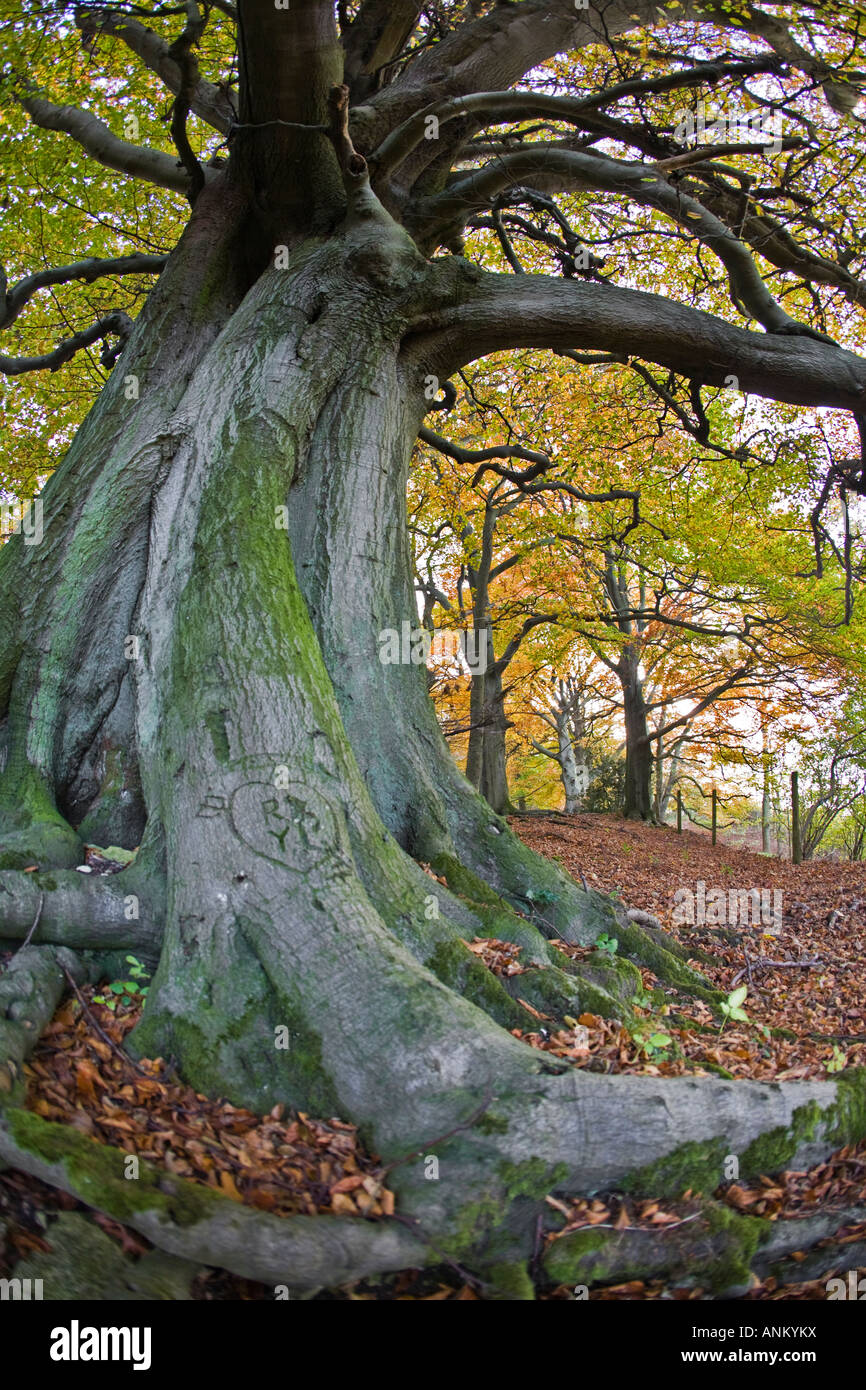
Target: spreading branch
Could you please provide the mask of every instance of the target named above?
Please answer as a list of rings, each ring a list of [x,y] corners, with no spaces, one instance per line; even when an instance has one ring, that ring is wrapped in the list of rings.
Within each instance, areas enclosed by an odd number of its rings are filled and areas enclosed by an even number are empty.
[[[416,214],[419,226],[434,225],[441,240],[450,240],[462,229],[471,210],[487,206],[506,189],[527,182],[546,191],[601,191],[625,196],[632,201],[662,212],[706,245],[718,256],[728,272],[732,302],[745,314],[752,316],[770,332],[828,338],[788,316],[769,292],[746,245],[733,234],[728,227],[693,198],[683,194],[653,167],[642,163],[616,160],[595,152],[577,152],[533,146],[504,157],[456,181],[444,192],[421,202]]]
[[[159,77],[174,96],[179,96],[185,81],[183,66],[172,53],[169,43],[132,16],[120,13],[115,9],[85,9],[76,10],[76,23],[82,35],[82,42],[89,48],[100,34],[120,40],[142,61],[147,68]],[[228,135],[236,115],[229,90],[224,84],[213,84],[200,77],[188,90],[189,110],[220,133]]]
[[[740,391],[794,404],[824,406],[862,412],[866,398],[866,360],[833,344],[802,337],[763,334],[738,327],[710,314],[647,292],[601,284],[536,275],[513,276],[484,273],[462,304],[428,314],[416,327],[429,333],[425,359],[434,363],[443,379],[473,359],[510,348],[594,349],[635,355],[691,378],[699,367],[704,385],[726,387],[733,373]]]
[[[39,128],[68,134],[92,157],[106,167],[174,191],[187,194],[190,184],[189,174],[173,157],[163,152],[129,143],[114,135],[107,125],[91,114],[73,105],[58,106],[40,97],[27,96],[22,99],[23,106]],[[205,178],[212,177],[215,171],[203,170]]]
[[[116,335],[120,341],[112,347],[105,343],[100,359],[102,365],[109,368],[114,366],[132,330],[133,322],[124,311],[114,311],[90,327],[62,341],[52,351],[36,356],[12,357],[0,354],[0,373],[9,376],[44,370],[56,371],[81,350]]]
[[[762,72],[781,71],[783,64],[771,55],[748,63],[725,64],[713,63],[699,64],[688,70],[653,79],[642,79],[622,83],[583,99],[565,97],[530,91],[504,91],[476,92],[465,96],[446,98],[428,105],[401,124],[387,136],[371,158],[380,179],[388,179],[424,140],[432,116],[440,125],[465,117],[474,117],[485,125],[546,117],[584,127],[587,114],[627,96],[665,92],[679,87],[717,83],[725,75],[744,76]]]
[[[187,119],[199,85],[199,75],[198,64],[192,50],[199,43],[206,24],[206,19],[200,12],[195,0],[189,0],[186,9],[187,22],[181,34],[170,46],[168,52],[170,57],[178,66],[181,76],[180,86],[172,108],[171,134],[182,164],[189,177],[187,196],[192,205],[205,185],[205,173],[191,146],[186,127]]]
[[[5,302],[0,304],[0,329],[9,327],[16,319],[30,299],[41,289],[77,281],[91,283],[102,277],[161,273],[169,256],[137,253],[125,257],[107,258],[89,258],[66,265],[43,270],[23,278],[5,292]],[[0,293],[6,283],[5,276],[0,268]]]

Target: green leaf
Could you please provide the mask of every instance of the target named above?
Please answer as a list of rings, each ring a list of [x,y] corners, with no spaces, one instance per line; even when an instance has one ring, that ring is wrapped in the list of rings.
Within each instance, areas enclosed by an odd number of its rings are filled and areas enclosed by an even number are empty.
[[[87,848],[95,852],[105,859],[120,863],[127,865],[134,861],[138,852],[137,848],[133,850],[128,850],[118,846],[111,846],[104,848],[93,845],[87,845]]]
[[[748,986],[742,985],[731,993],[728,998],[729,1004],[734,1007],[738,1007],[746,999],[748,992]]]

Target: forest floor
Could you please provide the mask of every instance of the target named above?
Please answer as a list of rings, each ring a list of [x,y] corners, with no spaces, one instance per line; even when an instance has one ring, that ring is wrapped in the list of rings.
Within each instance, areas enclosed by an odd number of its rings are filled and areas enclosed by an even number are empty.
[[[641,969],[644,989],[631,1024],[586,1013],[562,1027],[531,1008],[538,1028],[519,1034],[527,1043],[586,1070],[661,1075],[717,1075],[757,1079],[830,1078],[844,1066],[866,1066],[866,865],[824,861],[800,865],[711,842],[704,834],[633,824],[610,815],[514,817],[520,838],[593,888],[616,894],[626,908],[650,913],[686,947],[696,966],[727,996],[746,985],[742,1019],[720,1026],[705,1004],[664,988],[649,970]],[[63,1002],[27,1066],[31,1109],[274,1215],[350,1215],[387,1220],[395,1211],[386,1171],[361,1147],[353,1125],[275,1110],[264,1118],[193,1092],[162,1058],[133,1064],[121,1048],[142,1007],[139,986],[132,980],[83,990]],[[147,1240],[20,1172],[0,1173],[0,1277],[52,1260],[52,1226],[59,1216],[76,1221],[75,1240],[86,1237],[134,1263],[150,1250]],[[720,1186],[714,1197],[736,1212],[776,1222],[866,1204],[865,1143],[844,1149],[808,1173],[789,1172]],[[691,1192],[674,1201],[602,1193],[576,1202],[547,1198],[556,1227],[545,1242],[588,1227],[661,1231],[697,1218],[701,1204]],[[481,1283],[444,1267],[399,1274],[321,1293],[319,1299],[381,1301],[484,1300]],[[799,1283],[794,1255],[787,1276],[756,1281],[747,1299],[825,1299],[827,1278],[846,1267],[844,1246],[863,1246],[866,1224],[841,1227],[826,1244],[826,1269]],[[181,1296],[198,1300],[260,1300],[274,1297],[270,1288],[220,1271],[202,1271]],[[703,1288],[634,1279],[590,1292],[593,1300],[698,1299],[708,1296]],[[476,938],[469,946],[498,976],[521,974],[520,950]],[[765,921],[753,906],[746,924],[740,892],[764,892]],[[560,946],[572,958],[618,947],[603,938],[595,947]],[[675,917],[690,893],[701,921],[678,923]],[[539,1285],[539,1298],[572,1299],[572,1289]],[[81,1297],[116,1297],[113,1293],[82,1292]]]
[[[756,1079],[824,1078],[845,1066],[866,1066],[866,864],[823,860],[796,865],[778,858],[713,843],[707,835],[626,821],[614,816],[582,814],[573,816],[515,817],[511,824],[527,845],[561,864],[576,880],[617,897],[626,908],[649,912],[690,952],[697,967],[726,995],[746,984],[744,1007],[751,1022],[727,1024],[721,1036],[691,1030],[690,1021],[706,1028],[712,1015],[700,1001],[685,1004],[671,993],[667,1008],[681,1057],[647,1059],[646,1050],[621,1047],[619,1056],[590,1029],[590,1053],[610,1056],[613,1070],[657,1071],[663,1075],[699,1071],[704,1061],[735,1076]],[[689,908],[705,921],[677,922]],[[642,971],[647,989],[659,988],[650,971]]]

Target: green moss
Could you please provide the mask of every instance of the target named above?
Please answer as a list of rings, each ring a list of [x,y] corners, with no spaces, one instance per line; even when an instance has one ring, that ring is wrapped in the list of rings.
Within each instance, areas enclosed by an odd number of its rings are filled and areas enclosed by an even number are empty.
[[[590,1228],[571,1232],[555,1240],[550,1244],[544,1259],[545,1271],[554,1284],[588,1284],[604,1277],[604,1262],[599,1258],[601,1253],[610,1242],[613,1233],[605,1232]]]
[[[511,998],[495,975],[459,940],[439,941],[426,963],[427,967],[447,986],[478,1006],[503,1027],[525,1029],[531,1020],[526,1011]]]
[[[509,1201],[519,1197],[542,1199],[567,1177],[567,1166],[563,1164],[556,1165],[552,1170],[548,1161],[540,1158],[533,1158],[520,1163],[504,1162],[498,1165],[497,1172],[503,1184]]]
[[[501,1198],[490,1193],[475,1201],[468,1202],[453,1215],[449,1217],[449,1234],[436,1240],[437,1250],[449,1258],[460,1258],[483,1241],[484,1235],[496,1226],[504,1218],[504,1205]]]
[[[610,995],[624,1003],[637,995],[642,990],[642,982],[639,970],[632,962],[619,956],[611,957],[601,952],[595,952],[588,960],[580,963],[580,977],[598,985]]]
[[[662,981],[695,997],[701,998],[712,1004],[718,1004],[726,996],[709,987],[706,980],[662,947],[658,946],[648,935],[632,923],[627,926],[618,925],[616,929],[620,953],[651,969]]]
[[[836,1090],[836,1103],[828,1117],[827,1137],[839,1145],[858,1141],[866,1136],[866,1068],[849,1068],[835,1076]]]
[[[230,759],[230,750],[225,718],[225,712],[221,710],[210,710],[205,717],[205,723],[210,733],[216,759],[223,766],[227,765]]]
[[[743,1216],[722,1203],[707,1203],[704,1208],[704,1217],[707,1230],[714,1239],[716,1253],[704,1262],[697,1261],[690,1267],[694,1272],[694,1282],[699,1284],[703,1280],[712,1292],[717,1293],[750,1283],[752,1260],[771,1223],[761,1218]]]
[[[782,1170],[794,1157],[804,1142],[815,1138],[823,1113],[817,1102],[813,1101],[795,1111],[790,1126],[781,1126],[757,1137],[740,1156],[740,1171],[744,1174],[770,1174]]]
[[[432,861],[431,867],[438,876],[444,877],[450,889],[458,896],[470,903],[479,903],[495,906],[504,912],[508,910],[504,901],[488,884],[471,870],[467,868],[454,856],[442,853]]]
[[[563,1163],[552,1167],[548,1161],[536,1157],[519,1163],[501,1161],[487,1181],[481,1195],[466,1203],[449,1218],[449,1235],[436,1240],[437,1250],[453,1258],[459,1258],[484,1249],[484,1269],[497,1264],[511,1264],[519,1253],[522,1259],[521,1238],[512,1231],[508,1219],[510,1208],[522,1199],[540,1200],[565,1180],[567,1169]]]
[[[208,1218],[216,1209],[225,1210],[225,1196],[170,1175],[141,1161],[138,1180],[127,1179],[122,1175],[129,1156],[120,1150],[99,1143],[69,1127],[47,1121],[28,1111],[18,1109],[6,1112],[6,1120],[10,1134],[20,1148],[50,1163],[62,1165],[76,1196],[121,1221],[147,1211],[155,1211],[178,1227],[188,1227]]]
[[[535,1301],[535,1291],[525,1262],[520,1261],[497,1262],[485,1268],[485,1277],[489,1287],[490,1296],[495,1300],[522,1301]]]
[[[735,1080],[734,1074],[722,1066],[703,1058],[700,1063],[701,1067],[713,1074],[728,1080]]]
[[[770,1223],[741,1215],[716,1202],[705,1202],[698,1220],[666,1232],[621,1233],[590,1228],[571,1232],[551,1242],[544,1260],[545,1273],[556,1284],[595,1284],[626,1279],[666,1276],[719,1293],[749,1281],[751,1261]]]
[[[509,908],[501,909],[473,902],[468,904],[473,912],[481,921],[484,935],[499,941],[521,947],[523,952],[521,964],[542,963],[557,963],[556,954],[542,935],[528,920],[520,917]]]
[[[621,1184],[623,1190],[635,1194],[655,1197],[677,1196],[690,1189],[694,1192],[711,1192],[723,1181],[724,1159],[730,1152],[730,1145],[723,1138],[705,1141],[689,1141],[653,1163],[634,1171]]]
[[[504,1134],[508,1132],[508,1121],[503,1117],[494,1115],[488,1112],[481,1116],[474,1126],[483,1135]]]
[[[605,1017],[623,1017],[625,1007],[601,986],[579,975],[567,974],[555,967],[545,968],[541,967],[512,978],[510,982],[511,987],[537,1009],[561,1019],[564,1014],[589,1012]]]
[[[59,868],[72,868],[83,861],[83,847],[77,834],[60,814],[55,806],[47,780],[37,768],[20,756],[11,761],[0,781],[0,869],[24,869],[40,863]]]

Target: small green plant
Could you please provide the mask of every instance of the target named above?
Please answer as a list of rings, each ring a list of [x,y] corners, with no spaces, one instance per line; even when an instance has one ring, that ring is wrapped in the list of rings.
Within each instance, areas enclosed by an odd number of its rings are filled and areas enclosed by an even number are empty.
[[[727,998],[727,1000],[722,1002],[719,1007],[723,1017],[721,1026],[719,1030],[719,1036],[723,1032],[724,1028],[729,1021],[751,1022],[745,1010],[741,1007],[747,996],[748,990],[747,986],[743,985],[732,991]]]
[[[594,944],[595,949],[605,953],[612,957],[616,955],[618,948],[618,939],[609,935],[608,933],[602,932],[596,940]]]
[[[643,1028],[639,1027],[632,1032],[632,1039],[641,1051],[650,1061],[665,1056],[667,1050],[674,1042],[671,1036],[661,1031],[653,1031],[649,1033],[645,1030],[652,1025],[645,1025]]]
[[[848,1063],[847,1051],[834,1042],[833,1047],[833,1057],[825,1065],[825,1069],[830,1075],[844,1070]]]
[[[642,979],[640,984],[632,998],[632,1007],[636,1009],[652,1009],[654,1002],[652,996],[646,989]]]
[[[650,1059],[663,1055],[668,1047],[671,1046],[673,1040],[669,1035],[659,1032],[654,1032],[645,1041],[643,1050]]]
[[[110,983],[107,988],[107,994],[93,995],[93,1001],[101,1004],[112,1012],[116,1011],[118,1005],[127,1005],[135,995],[144,998],[148,994],[149,986],[143,986],[138,982],[150,979],[150,973],[136,957],[129,955],[125,959],[130,966],[130,979],[121,981],[117,980]]]

